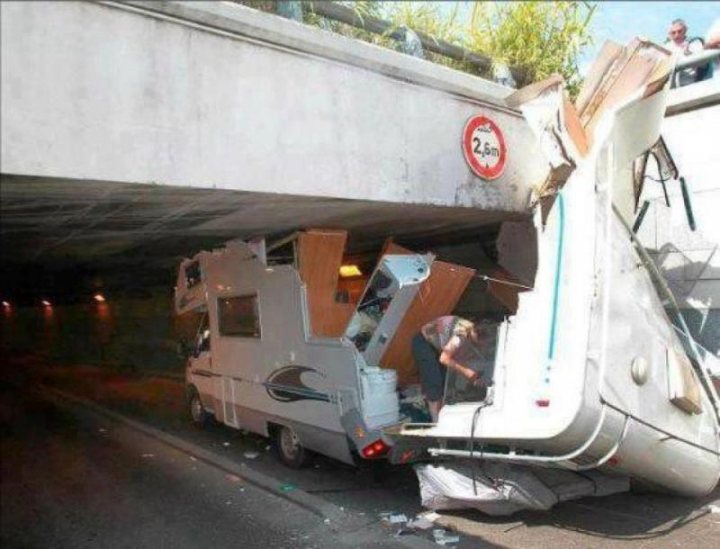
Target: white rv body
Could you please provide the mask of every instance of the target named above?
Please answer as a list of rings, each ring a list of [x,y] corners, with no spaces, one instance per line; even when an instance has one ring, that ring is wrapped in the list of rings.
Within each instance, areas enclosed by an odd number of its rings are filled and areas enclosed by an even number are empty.
[[[292,264],[266,265],[263,241],[250,243],[237,240],[228,243],[225,248],[211,252],[201,252],[181,264],[177,280],[175,302],[177,312],[200,311],[207,313],[210,347],[189,357],[186,369],[186,384],[198,392],[204,408],[224,424],[269,436],[273,427],[287,426],[293,429],[304,447],[348,463],[354,463],[351,452],[381,437],[378,428],[399,422],[396,372],[375,367],[371,357],[366,359],[376,345],[384,344],[421,283],[428,275],[432,256],[384,256],[376,269],[392,275],[392,301],[363,355],[349,337],[332,338],[311,336],[309,325],[306,292],[297,270]],[[237,305],[254,307],[258,329],[230,334],[222,324],[222,307],[233,300],[247,300]]]
[[[543,225],[539,205],[536,214],[538,265],[533,290],[520,294],[518,312],[499,327],[495,360],[493,395],[484,402],[450,403],[442,408],[437,425],[404,425],[397,443],[426,439],[431,455],[447,458],[474,458],[531,466],[559,467],[574,470],[595,469],[630,477],[678,494],[698,496],[710,493],[720,478],[720,431],[718,399],[708,372],[717,371],[716,358],[703,352],[689,337],[678,333],[665,310],[670,294],[660,296],[651,279],[653,266],[635,240],[627,221],[633,213],[633,160],[658,141],[666,90],[644,99],[639,94],[605,118],[588,157],[577,162],[577,167],[557,196]]]

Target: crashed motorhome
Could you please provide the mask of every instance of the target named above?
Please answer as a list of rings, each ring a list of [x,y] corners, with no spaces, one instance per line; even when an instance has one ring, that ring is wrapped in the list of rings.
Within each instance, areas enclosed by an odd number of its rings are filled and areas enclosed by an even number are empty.
[[[632,230],[643,185],[647,151],[657,150],[672,64],[667,51],[639,40],[626,47],[606,43],[575,104],[569,102],[558,77],[515,92],[507,101],[523,112],[549,162],[548,177],[535,189],[531,223],[503,222],[496,244],[503,276],[492,280],[495,296],[507,306],[504,321],[486,325],[485,370],[492,373],[492,387],[482,399],[451,371],[447,374],[444,404],[437,423],[412,423],[400,413],[398,389],[415,381],[409,340],[425,322],[456,310],[475,270],[414,253],[388,242],[370,277],[339,278],[347,235],[342,231],[308,230],[280,242],[234,241],[221,250],[200,253],[180,266],[176,294],[176,312],[201,311],[204,318],[187,372],[191,410],[197,422],[210,413],[225,424],[276,437],[282,460],[299,466],[307,448],[351,463],[354,452],[365,458],[387,456],[394,461],[431,460],[433,464],[417,468],[425,505],[437,508],[475,506],[492,513],[510,512],[522,508],[546,508],[563,499],[627,489],[627,478],[682,495],[703,495],[714,489],[720,474],[720,407],[711,375],[720,374],[716,360],[693,341],[668,289]]]
[[[380,428],[400,422],[398,376],[410,375],[409,339],[419,323],[452,310],[474,270],[433,260],[433,255],[414,255],[389,240],[371,277],[359,273],[341,278],[342,269],[358,269],[343,260],[347,235],[344,231],[308,230],[267,245],[264,240],[229,242],[224,249],[201,253],[181,264],[177,280],[176,305],[177,313],[202,312],[193,356],[189,359],[187,373],[191,411],[195,420],[202,423],[208,411],[225,424],[276,438],[281,459],[289,465],[302,465],[306,448],[352,464],[354,452],[365,458],[384,457],[390,449]],[[406,365],[404,370],[387,369],[388,360],[395,365]]]
[[[423,442],[431,456],[469,460],[456,469],[430,468],[418,470],[426,503],[439,507],[476,506],[489,512],[508,512],[522,507],[545,508],[562,499],[562,487],[554,492],[547,467],[573,472],[591,471],[612,477],[576,477],[573,497],[592,494],[601,478],[611,482],[622,476],[683,495],[706,495],[716,486],[720,472],[719,400],[710,374],[718,375],[717,359],[694,343],[670,293],[631,229],[643,186],[646,155],[659,141],[671,66],[667,52],[649,43],[637,41],[624,48],[606,43],[574,107],[565,97],[558,78],[518,91],[514,98],[541,142],[552,167],[535,209],[538,260],[532,291],[520,293],[518,311],[499,326],[494,364],[494,395],[484,402],[445,405],[436,425],[405,426],[398,430],[400,441]],[[497,497],[498,489],[478,492],[475,476],[493,479],[482,487],[505,486],[504,497]],[[491,464],[482,474],[474,471],[473,460]],[[572,475],[556,478],[558,484],[573,484]]]

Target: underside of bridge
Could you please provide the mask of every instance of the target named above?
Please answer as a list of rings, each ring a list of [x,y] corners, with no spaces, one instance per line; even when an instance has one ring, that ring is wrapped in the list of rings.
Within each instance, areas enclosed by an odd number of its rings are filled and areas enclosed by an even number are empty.
[[[404,245],[420,250],[435,249],[454,244],[492,242],[501,220],[518,219],[520,215],[466,208],[376,202],[210,189],[199,189],[3,175],[0,184],[2,221],[0,225],[2,272],[2,296],[17,303],[31,303],[48,296],[68,301],[83,300],[96,291],[127,295],[141,294],[145,288],[164,286],[171,290],[177,265],[182,258],[201,250],[220,246],[229,239],[259,236],[279,238],[295,230],[312,227],[348,229],[349,233],[349,252],[375,254],[386,238],[391,236]]]
[[[181,2],[35,2],[2,4],[2,156],[0,169],[2,286],[0,297],[13,303],[37,304],[41,299],[83,301],[95,291],[126,296],[173,286],[178,261],[199,251],[219,247],[228,239],[262,236],[275,239],[302,228],[336,228],[349,230],[349,252],[374,255],[388,236],[416,250],[438,249],[454,243],[493,241],[501,221],[526,216],[531,186],[545,176],[546,162],[520,113],[505,104],[511,89],[416,58],[229,3]],[[464,159],[461,138],[469,118],[489,116],[508,149],[503,168],[493,181],[481,180]]]

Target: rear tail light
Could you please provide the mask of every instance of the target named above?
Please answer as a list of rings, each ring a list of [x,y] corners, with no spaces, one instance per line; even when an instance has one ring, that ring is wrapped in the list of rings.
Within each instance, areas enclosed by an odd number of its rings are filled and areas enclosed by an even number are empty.
[[[362,456],[367,459],[377,458],[382,456],[388,452],[390,448],[381,438],[375,441],[364,447],[361,451]]]

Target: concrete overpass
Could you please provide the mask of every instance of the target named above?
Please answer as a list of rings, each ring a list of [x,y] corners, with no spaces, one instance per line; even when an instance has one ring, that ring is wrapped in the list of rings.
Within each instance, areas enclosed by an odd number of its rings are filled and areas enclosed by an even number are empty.
[[[168,269],[182,256],[233,237],[282,232],[305,226],[345,227],[354,231],[356,246],[372,246],[389,234],[421,242],[467,239],[496,225],[501,217],[524,216],[531,186],[543,177],[545,161],[519,114],[505,106],[508,88],[422,60],[230,3],[182,2],[22,2],[2,4],[2,262],[26,270],[29,263],[68,268],[81,263],[106,271]],[[501,178],[488,182],[476,177],[465,162],[460,145],[462,130],[469,116],[489,113],[504,133],[508,150],[507,165]]]

